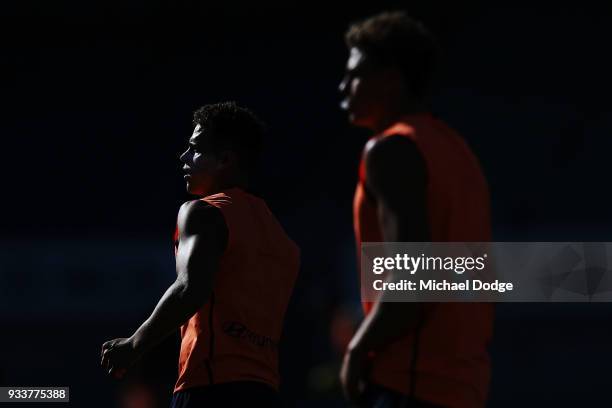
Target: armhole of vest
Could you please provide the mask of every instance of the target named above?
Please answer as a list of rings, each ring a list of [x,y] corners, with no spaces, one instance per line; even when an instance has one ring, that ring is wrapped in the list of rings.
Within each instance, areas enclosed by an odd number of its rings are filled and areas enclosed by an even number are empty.
[[[210,302],[210,306],[208,319],[209,339],[209,351],[208,358],[206,361],[206,366],[209,378],[210,385],[214,385],[215,383],[213,370],[212,365],[215,355],[215,339],[214,322],[215,310],[214,312],[215,304],[215,292],[213,291],[211,295]]]
[[[221,208],[217,207],[221,212],[226,226],[227,234],[227,238],[226,247],[222,255],[222,257],[224,257],[230,252],[230,248],[234,247],[233,246],[233,229],[229,221],[225,211]]]
[[[207,198],[202,198],[201,200],[214,207],[218,209],[221,213],[223,217],[226,226],[227,232],[227,241],[225,250],[221,256],[224,257],[229,253],[230,247],[233,247],[233,239],[232,228],[228,219],[228,217],[222,206],[217,205],[213,202],[206,199]]]

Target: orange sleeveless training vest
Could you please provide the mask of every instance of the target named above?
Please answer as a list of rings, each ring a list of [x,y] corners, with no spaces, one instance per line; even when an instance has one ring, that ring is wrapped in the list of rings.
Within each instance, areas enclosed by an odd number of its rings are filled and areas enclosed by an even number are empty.
[[[278,390],[279,383],[278,360],[278,348],[284,316],[299,268],[299,249],[288,237],[266,205],[264,201],[237,188],[233,188],[201,199],[221,210],[228,229],[228,243],[217,272],[211,298],[181,329],[181,345],[179,361],[179,374],[174,391],[195,387],[235,381],[256,381],[266,383]]]
[[[414,332],[393,343],[387,348],[372,355],[370,381],[416,398],[447,407],[466,408],[484,407],[490,376],[490,364],[487,347],[492,335],[493,305],[484,303],[426,303],[422,322]],[[488,187],[477,160],[459,135],[429,114],[407,116],[374,138],[396,135],[407,137],[415,143],[426,163],[428,178],[426,197],[430,234],[432,242],[485,242],[491,240]],[[378,222],[376,203],[367,196],[365,188],[365,164],[362,157],[359,180],[354,199],[354,224],[358,255],[361,242],[382,242],[383,238]],[[366,314],[372,309],[372,303],[363,302]]]

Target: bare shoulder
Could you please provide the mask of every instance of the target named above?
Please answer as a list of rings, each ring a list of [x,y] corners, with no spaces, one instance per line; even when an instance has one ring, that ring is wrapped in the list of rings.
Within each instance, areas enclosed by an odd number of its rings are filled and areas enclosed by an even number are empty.
[[[370,176],[375,176],[380,173],[387,175],[394,172],[396,176],[403,173],[411,173],[415,172],[418,174],[423,173],[425,169],[425,163],[422,155],[415,142],[405,136],[397,135],[391,135],[371,140],[366,146],[364,155],[367,172]]]
[[[227,228],[223,214],[219,209],[203,200],[193,200],[185,202],[180,208],[177,221],[179,232],[182,236],[199,234],[211,232],[218,233],[226,233]]]

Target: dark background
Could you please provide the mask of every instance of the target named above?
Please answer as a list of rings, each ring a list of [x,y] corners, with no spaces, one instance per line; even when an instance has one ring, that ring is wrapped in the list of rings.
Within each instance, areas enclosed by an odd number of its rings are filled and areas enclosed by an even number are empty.
[[[98,2],[24,2],[0,5],[0,138],[1,209],[0,228],[0,385],[70,385],[72,407],[166,407],[176,374],[177,338],[170,339],[137,367],[122,384],[109,380],[98,366],[101,342],[129,335],[148,314],[174,276],[171,238],[179,205],[187,199],[177,158],[191,132],[191,111],[203,104],[233,99],[255,110],[269,125],[268,149],[253,189],[265,198],[303,252],[302,270],[287,319],[282,357],[283,395],[289,406],[343,406],[337,387],[338,347],[342,316],[359,315],[350,206],[360,151],[369,133],[349,128],[338,104],[337,88],[347,54],[341,36],[350,22],[385,9],[404,9],[425,22],[437,35],[446,55],[435,88],[432,110],[462,134],[480,158],[491,187],[495,240],[500,241],[609,241],[612,229],[609,155],[612,125],[608,54],[611,12],[588,3],[521,5],[511,2],[397,2],[270,5],[243,1],[218,3],[134,0]],[[498,304],[490,406],[602,406],[607,403],[612,359],[608,304]]]

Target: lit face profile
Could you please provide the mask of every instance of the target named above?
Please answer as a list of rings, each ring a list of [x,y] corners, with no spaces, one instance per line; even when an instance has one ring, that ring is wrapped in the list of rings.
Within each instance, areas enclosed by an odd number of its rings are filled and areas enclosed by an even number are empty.
[[[342,98],[340,105],[342,109],[348,112],[350,122],[357,126],[372,128],[376,127],[391,112],[398,108],[404,88],[402,75],[395,66],[387,66],[379,63],[372,57],[358,47],[352,47],[347,62],[344,76],[339,86],[339,90]]]
[[[192,135],[189,140],[187,150],[180,156],[180,160],[183,164],[184,180],[185,178],[187,191],[191,194],[202,196],[209,194],[213,188],[214,182],[218,175],[221,166],[218,158],[210,145],[209,141],[199,124],[194,129]]]

